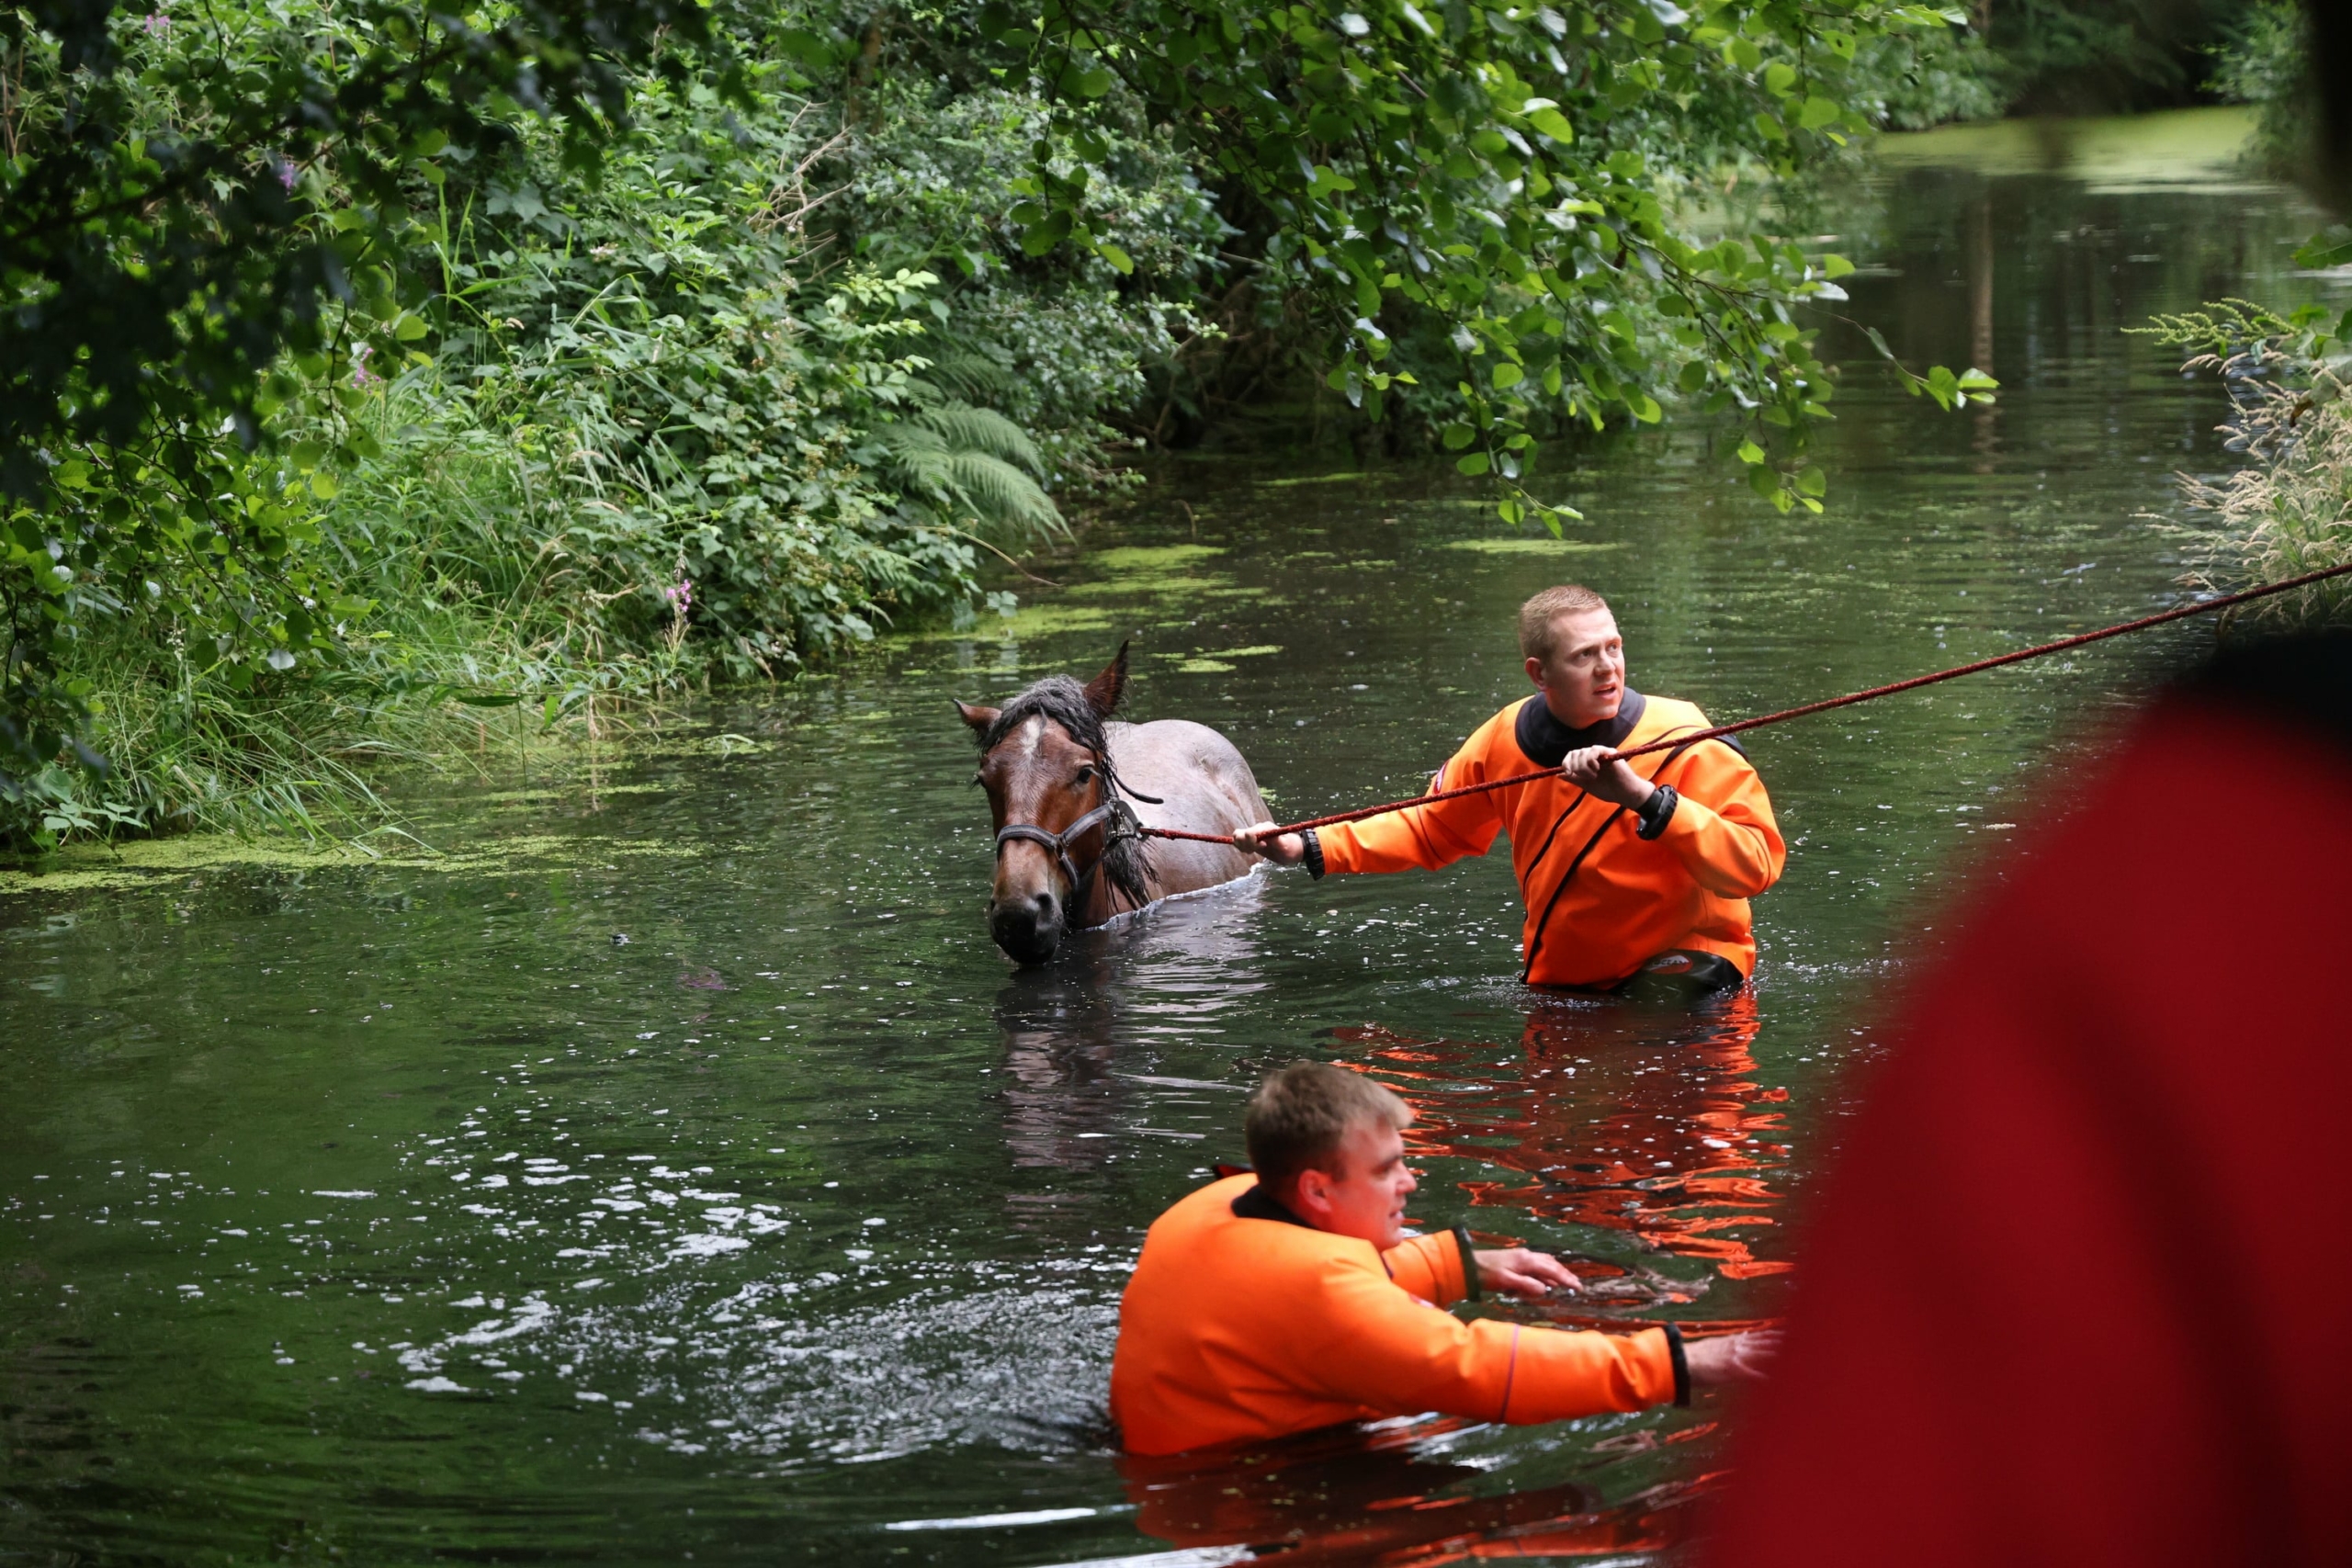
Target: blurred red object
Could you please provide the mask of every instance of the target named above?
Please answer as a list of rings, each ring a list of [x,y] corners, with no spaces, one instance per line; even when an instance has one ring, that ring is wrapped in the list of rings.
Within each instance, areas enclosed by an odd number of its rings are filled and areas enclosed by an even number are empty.
[[[1965,913],[1961,933],[1911,993],[1801,1247],[1787,1352],[1751,1409],[1702,1560],[1740,1568],[2013,1564],[2301,1564],[2352,1561],[2341,1504],[2352,1393],[2352,1194],[2342,1142],[2352,1086],[2352,971],[2345,924],[2352,859],[2352,643],[2321,637],[2224,655],[2155,706],[2101,762],[2050,797],[2051,819]]]

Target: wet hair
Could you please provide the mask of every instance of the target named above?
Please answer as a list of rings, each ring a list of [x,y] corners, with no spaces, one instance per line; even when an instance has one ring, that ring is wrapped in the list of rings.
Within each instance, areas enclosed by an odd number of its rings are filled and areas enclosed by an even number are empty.
[[[1598,610],[1606,612],[1610,607],[1600,595],[1583,585],[1566,584],[1544,590],[1527,600],[1519,612],[1519,642],[1523,657],[1548,660],[1555,650],[1558,639],[1555,622],[1563,615]]]
[[[1261,1187],[1271,1193],[1284,1188],[1305,1170],[1318,1169],[1332,1173],[1336,1155],[1351,1127],[1366,1122],[1401,1129],[1411,1121],[1411,1111],[1396,1094],[1361,1074],[1324,1063],[1299,1060],[1268,1076],[1248,1103],[1244,1124],[1245,1145]]]
[[[1031,717],[1040,716],[1062,728],[1076,744],[1092,754],[1104,801],[1115,802],[1119,808],[1105,824],[1106,836],[1097,872],[1137,908],[1149,902],[1152,875],[1145,846],[1133,814],[1122,797],[1125,787],[1118,777],[1108,747],[1105,716],[1097,710],[1082,684],[1067,675],[1047,676],[1010,699],[978,739],[983,757]]]

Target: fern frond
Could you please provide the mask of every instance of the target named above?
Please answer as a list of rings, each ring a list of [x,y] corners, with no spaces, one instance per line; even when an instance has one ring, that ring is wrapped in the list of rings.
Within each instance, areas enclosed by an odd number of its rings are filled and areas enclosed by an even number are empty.
[[[1035,449],[1018,427],[988,412],[965,409],[943,429],[926,412],[888,424],[876,434],[887,455],[883,469],[901,491],[949,513],[966,517],[988,530],[1016,536],[1057,535],[1065,529],[1065,520],[1033,474],[985,446],[956,440],[957,433],[978,435],[1002,446],[1007,430],[1034,461]]]
[[[962,450],[948,458],[956,491],[982,522],[1002,530],[1035,535],[1059,533],[1065,522],[1052,501],[1029,474],[992,455]]]
[[[985,453],[1042,479],[1045,471],[1043,457],[1031,437],[1016,423],[992,411],[956,402],[944,402],[912,412],[906,422],[938,433],[951,447]]]
[[[991,355],[980,351],[950,349],[935,356],[927,376],[947,396],[976,403],[989,402],[1014,389],[1017,383],[1010,367]]]

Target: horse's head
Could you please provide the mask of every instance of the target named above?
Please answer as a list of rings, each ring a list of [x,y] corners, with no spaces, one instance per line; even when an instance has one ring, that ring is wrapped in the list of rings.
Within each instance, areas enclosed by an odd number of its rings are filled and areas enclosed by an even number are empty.
[[[1051,676],[1024,690],[1000,709],[956,703],[958,713],[978,738],[983,754],[976,781],[987,791],[998,836],[995,876],[988,913],[992,938],[1007,954],[1024,965],[1045,964],[1082,911],[1076,908],[1098,872],[1136,905],[1146,901],[1144,863],[1139,840],[1110,832],[1115,815],[1101,815],[1074,835],[1071,827],[1119,800],[1104,724],[1117,705],[1126,679],[1127,649],[1124,643],[1113,663],[1084,686],[1066,676]]]

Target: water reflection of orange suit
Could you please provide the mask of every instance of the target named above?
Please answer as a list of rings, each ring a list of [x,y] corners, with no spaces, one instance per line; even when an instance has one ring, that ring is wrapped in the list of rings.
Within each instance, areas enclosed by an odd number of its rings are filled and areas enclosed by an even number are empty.
[[[1162,1454],[1354,1421],[1433,1411],[1521,1425],[1643,1407],[1678,1397],[1679,1354],[1668,1329],[1621,1337],[1482,1320],[1466,1324],[1438,1309],[1465,1294],[1462,1258],[1453,1235],[1417,1238],[1382,1254],[1365,1241],[1310,1228],[1258,1195],[1254,1175],[1216,1180],[1181,1200],[1154,1223],[1124,1298],[1111,1382],[1111,1411],[1131,1452]]]
[[[1748,1278],[1787,1270],[1787,1262],[1753,1256],[1753,1233],[1773,1225],[1778,1201],[1768,1174],[1787,1157],[1780,1137],[1787,1090],[1758,1083],[1751,1049],[1760,1026],[1754,996],[1746,988],[1687,1016],[1617,1006],[1548,1005],[1531,1011],[1522,1035],[1525,1066],[1515,1076],[1491,1073],[1492,1044],[1422,1042],[1374,1026],[1336,1030],[1333,1038],[1364,1051],[1367,1062],[1414,1107],[1418,1118],[1405,1136],[1413,1155],[1456,1156],[1516,1174],[1465,1179],[1459,1186],[1480,1207],[1527,1213],[1553,1223],[1631,1233],[1665,1254],[1708,1259],[1727,1278]],[[1511,1222],[1501,1217],[1486,1223],[1507,1232]]]
[[[1681,797],[1657,838],[1642,839],[1636,814],[1576,790],[1556,774],[1527,784],[1415,807],[1318,830],[1321,869],[1337,874],[1438,868],[1488,851],[1498,831],[1507,831],[1526,913],[1523,933],[1526,980],[1538,985],[1606,988],[1628,980],[1651,958],[1676,950],[1716,954],[1749,975],[1756,960],[1748,898],[1770,887],[1781,873],[1786,852],[1764,785],[1743,753],[1719,739],[1637,759],[1630,766]],[[1704,729],[1710,722],[1694,705],[1627,692],[1616,719],[1585,731],[1568,731],[1551,717],[1540,695],[1505,708],[1475,731],[1432,781],[1432,791],[1510,776],[1558,762],[1564,747],[1600,743],[1623,748]]]
[[[1536,1556],[1613,1556],[1660,1550],[1679,1539],[1679,1516],[1699,1488],[1668,1482],[1611,1506],[1595,1490],[1571,1483],[1496,1493],[1476,1489],[1487,1470],[1424,1450],[1469,1423],[1456,1419],[1316,1435],[1219,1450],[1206,1455],[1122,1456],[1118,1463],[1141,1532],[1182,1548],[1241,1546],[1280,1550],[1285,1565],[1361,1564],[1375,1561],[1397,1568],[1430,1568],[1457,1562]]]

